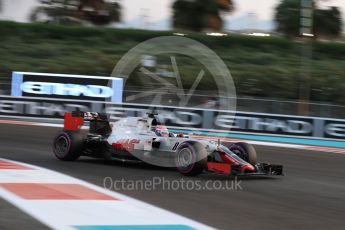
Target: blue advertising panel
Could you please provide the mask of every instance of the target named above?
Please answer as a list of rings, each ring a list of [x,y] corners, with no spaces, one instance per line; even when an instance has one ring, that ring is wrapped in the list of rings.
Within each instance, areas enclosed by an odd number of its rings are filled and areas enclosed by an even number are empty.
[[[68,99],[99,101],[110,101],[116,103],[122,103],[123,89],[123,79],[121,78],[94,76],[59,74],[40,73],[22,72],[13,72],[12,77],[12,85],[11,96],[18,96],[32,97],[45,98]]]

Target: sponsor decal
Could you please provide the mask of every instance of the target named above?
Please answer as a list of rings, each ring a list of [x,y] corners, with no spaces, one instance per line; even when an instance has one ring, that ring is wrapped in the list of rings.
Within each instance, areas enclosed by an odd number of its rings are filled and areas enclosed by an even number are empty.
[[[53,95],[72,96],[82,96],[91,97],[108,98],[113,95],[113,90],[110,88],[105,86],[91,85],[66,84],[56,83],[36,82],[28,81],[21,84],[21,88],[22,92],[33,94]]]
[[[20,96],[44,98],[54,98],[67,99],[82,100],[105,101],[111,101],[115,103],[122,103],[123,85],[123,79],[119,78],[91,76],[75,75],[53,74],[30,73],[22,72],[13,72],[12,77],[12,87],[11,96]]]
[[[330,137],[345,138],[345,122],[338,122],[326,121],[326,124],[324,128],[325,135],[326,137]]]

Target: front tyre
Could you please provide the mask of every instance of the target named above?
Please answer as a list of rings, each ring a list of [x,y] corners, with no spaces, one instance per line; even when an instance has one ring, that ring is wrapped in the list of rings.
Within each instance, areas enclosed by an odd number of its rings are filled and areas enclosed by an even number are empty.
[[[235,143],[228,146],[229,150],[233,152],[241,158],[247,162],[253,165],[256,165],[257,163],[257,154],[255,149],[254,146],[248,143],[242,142],[237,142],[239,143]]]
[[[58,133],[54,140],[53,147],[53,151],[55,156],[59,159],[63,161],[73,161],[79,158],[81,155],[83,148],[83,139],[82,134],[78,132],[63,131],[59,133]]]
[[[182,174],[186,176],[195,176],[203,172],[207,167],[207,154],[206,150],[202,144],[198,143],[197,142],[193,143],[186,142],[180,146],[176,154],[175,159],[175,164],[178,171]]]

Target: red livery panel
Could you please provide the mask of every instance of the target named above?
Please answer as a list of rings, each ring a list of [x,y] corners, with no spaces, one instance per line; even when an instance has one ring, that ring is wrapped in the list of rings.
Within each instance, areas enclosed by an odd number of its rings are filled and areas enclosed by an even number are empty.
[[[76,131],[80,130],[84,123],[84,117],[76,116],[72,116],[72,114],[70,113],[65,113],[64,118],[64,130],[67,131]]]

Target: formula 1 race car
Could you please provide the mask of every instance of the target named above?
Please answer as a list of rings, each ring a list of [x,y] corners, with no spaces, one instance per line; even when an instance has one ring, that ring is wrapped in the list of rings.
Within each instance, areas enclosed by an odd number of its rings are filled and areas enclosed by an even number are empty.
[[[283,166],[264,163],[257,163],[257,159],[256,152],[253,146],[247,143],[220,143],[220,141],[208,141],[191,138],[183,134],[175,134],[170,132],[167,128],[158,121],[157,114],[150,113],[147,117],[133,117],[123,118],[113,123],[109,122],[106,115],[98,113],[84,112],[76,111],[78,112],[65,113],[64,120],[64,130],[58,133],[54,140],[53,149],[55,156],[59,159],[65,161],[72,161],[77,159],[81,156],[85,156],[110,160],[131,161],[140,161],[155,165],[167,167],[174,167],[182,174],[188,176],[195,176],[204,172],[212,172],[220,174],[233,175],[283,175]],[[84,125],[85,121],[89,121],[89,128],[87,133],[80,129]]]

